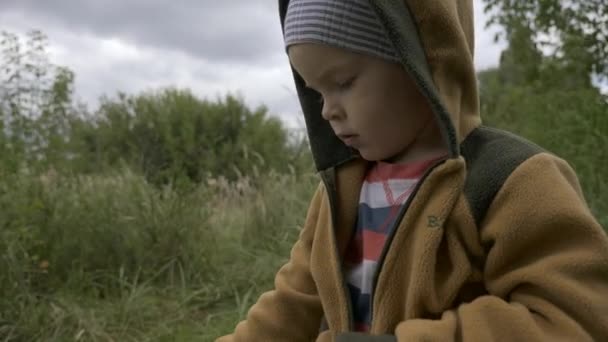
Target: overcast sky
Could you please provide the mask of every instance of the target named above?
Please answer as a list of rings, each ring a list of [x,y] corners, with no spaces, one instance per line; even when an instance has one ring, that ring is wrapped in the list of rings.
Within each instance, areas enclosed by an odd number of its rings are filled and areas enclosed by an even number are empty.
[[[102,94],[113,95],[119,90],[131,94],[145,90],[168,86],[187,87],[200,97],[213,98],[231,92],[240,94],[251,107],[267,104],[272,114],[280,116],[290,126],[298,125],[299,105],[296,98],[287,58],[284,52],[278,14],[277,1],[273,0],[163,0],[0,0],[0,29],[21,35],[32,29],[40,29],[49,36],[52,63],[68,67],[76,73],[76,97],[94,107]],[[493,43],[493,34],[483,29],[485,21],[481,0],[475,0],[476,31],[476,68],[481,69],[496,65],[503,46]]]

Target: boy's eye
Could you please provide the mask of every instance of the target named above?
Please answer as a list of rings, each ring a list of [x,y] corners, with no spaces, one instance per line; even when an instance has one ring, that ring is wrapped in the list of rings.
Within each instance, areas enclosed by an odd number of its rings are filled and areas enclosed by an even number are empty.
[[[354,82],[356,78],[357,77],[352,77],[347,80],[343,82],[337,83],[337,85],[338,89],[342,90],[346,90],[350,88]]]

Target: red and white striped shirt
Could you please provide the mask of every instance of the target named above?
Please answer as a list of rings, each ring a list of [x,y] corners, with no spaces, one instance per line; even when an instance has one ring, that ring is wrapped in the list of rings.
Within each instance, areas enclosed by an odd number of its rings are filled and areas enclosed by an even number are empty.
[[[378,260],[384,248],[387,237],[394,229],[396,218],[420,179],[428,168],[435,163],[437,159],[403,164],[392,164],[378,161],[368,172],[361,189],[356,230],[347,250],[344,263],[346,281],[350,292],[355,322],[355,331],[369,332],[371,321],[371,303],[372,283]]]

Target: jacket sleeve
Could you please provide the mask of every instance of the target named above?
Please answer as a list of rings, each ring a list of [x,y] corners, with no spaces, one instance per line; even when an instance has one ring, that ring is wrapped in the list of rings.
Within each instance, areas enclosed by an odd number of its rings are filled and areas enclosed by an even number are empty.
[[[263,293],[255,304],[250,309],[245,320],[239,323],[232,334],[218,338],[215,342],[286,341],[313,341],[319,333],[319,328],[322,315],[322,308],[315,283],[311,275],[309,265],[312,243],[320,205],[325,192],[321,184],[312,199],[305,222],[298,239],[292,248],[289,261],[281,267],[275,277],[274,290]]]
[[[543,153],[533,157],[519,166],[507,180],[495,198],[480,229],[480,238],[487,250],[484,279],[488,294],[443,313],[439,320],[418,319],[401,322],[396,327],[393,341],[575,341],[608,341],[608,238],[587,207],[574,172],[564,161]],[[388,337],[359,336],[348,341],[389,341]],[[338,341],[347,341],[338,336]]]

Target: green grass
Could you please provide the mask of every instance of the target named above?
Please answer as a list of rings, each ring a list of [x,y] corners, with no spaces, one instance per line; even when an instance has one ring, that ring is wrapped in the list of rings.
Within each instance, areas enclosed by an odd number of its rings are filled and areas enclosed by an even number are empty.
[[[40,177],[24,174],[3,176],[0,182],[0,249],[4,251],[0,259],[0,341],[211,341],[220,334],[230,331],[261,292],[271,287],[273,274],[284,261],[302,222],[308,202],[317,181],[314,175],[297,176],[272,174],[250,181],[243,179],[234,185],[220,179],[187,191],[178,191],[169,187],[158,189],[146,183],[143,178],[126,171],[101,177],[63,176],[51,173]]]
[[[279,266],[285,262],[305,215],[305,211],[317,181],[314,175],[264,175],[230,184],[221,178],[183,192],[167,187],[160,189],[149,184],[141,177],[125,170],[104,176],[68,176],[49,173],[40,177],[24,174],[3,175],[0,179],[0,249],[4,251],[0,257],[0,341],[212,341],[217,337],[231,331],[262,292],[272,287],[272,279]],[[603,208],[597,193],[591,191],[590,202],[594,208]]]

